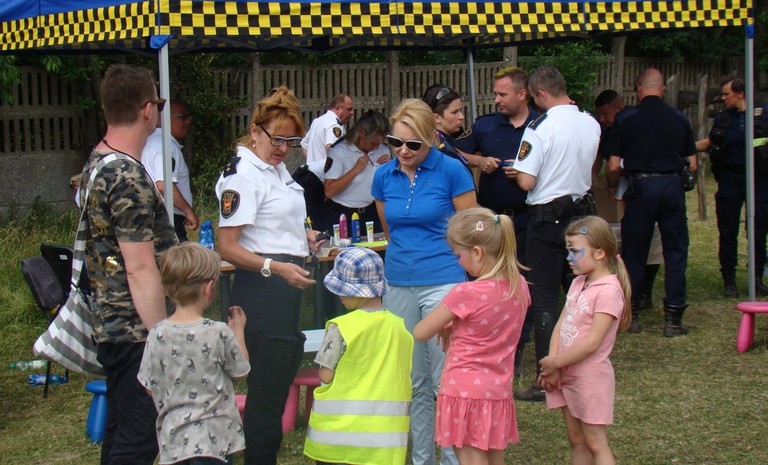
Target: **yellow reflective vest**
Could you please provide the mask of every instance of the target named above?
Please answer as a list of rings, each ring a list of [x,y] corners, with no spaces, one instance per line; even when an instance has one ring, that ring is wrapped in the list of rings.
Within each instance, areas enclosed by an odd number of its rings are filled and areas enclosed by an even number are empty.
[[[412,364],[413,338],[406,329],[402,319],[386,310],[373,312],[357,310],[329,321],[337,324],[347,347],[336,368],[333,382],[315,389],[304,452],[308,457],[322,462],[367,465],[401,465],[405,463],[409,429],[409,410],[412,393],[410,374]]]

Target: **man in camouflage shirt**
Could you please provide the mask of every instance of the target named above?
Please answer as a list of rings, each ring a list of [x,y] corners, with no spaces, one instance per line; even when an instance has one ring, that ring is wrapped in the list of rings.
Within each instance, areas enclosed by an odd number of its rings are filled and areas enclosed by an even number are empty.
[[[83,170],[80,204],[85,206],[89,229],[86,245],[87,268],[91,287],[91,307],[95,316],[94,328],[98,342],[98,358],[107,373],[108,416],[101,457],[101,465],[134,464],[153,464],[158,451],[155,429],[156,410],[151,398],[136,379],[149,329],[166,317],[165,297],[156,260],[158,255],[178,242],[162,199],[140,163],[143,146],[156,125],[165,100],[158,98],[152,74],[146,69],[123,65],[114,65],[107,69],[100,88],[101,101],[108,127],[105,136],[92,153]],[[102,167],[92,184],[87,198],[86,193],[92,171],[100,159],[112,153],[126,156]]]

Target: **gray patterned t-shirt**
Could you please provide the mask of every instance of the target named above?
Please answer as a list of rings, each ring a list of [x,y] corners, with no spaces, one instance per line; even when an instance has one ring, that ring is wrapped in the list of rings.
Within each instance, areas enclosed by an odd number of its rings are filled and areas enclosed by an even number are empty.
[[[244,358],[233,332],[226,324],[208,319],[203,319],[198,322],[189,324],[174,324],[164,320],[157,324],[150,332],[138,375],[140,383],[151,391],[158,412],[157,431],[160,454],[159,464],[169,464],[195,457],[212,457],[226,460],[226,456],[245,448],[242,423],[235,402],[232,378],[246,375],[250,370],[250,365]]]

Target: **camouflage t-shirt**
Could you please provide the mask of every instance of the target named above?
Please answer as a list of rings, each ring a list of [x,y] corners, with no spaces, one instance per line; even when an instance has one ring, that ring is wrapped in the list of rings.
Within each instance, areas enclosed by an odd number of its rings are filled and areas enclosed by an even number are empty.
[[[154,241],[156,260],[166,250],[179,242],[170,223],[167,211],[162,199],[140,163],[133,160],[116,160],[103,167],[95,178],[86,203],[84,198],[91,172],[101,158],[110,154],[94,151],[84,167],[80,194],[81,205],[86,205],[86,216],[89,227],[86,244],[86,264],[91,284],[91,307],[95,315],[94,328],[97,340],[101,342],[136,342],[146,340],[148,333],[137,312],[130,293],[124,259],[117,240],[127,242],[141,242]]]

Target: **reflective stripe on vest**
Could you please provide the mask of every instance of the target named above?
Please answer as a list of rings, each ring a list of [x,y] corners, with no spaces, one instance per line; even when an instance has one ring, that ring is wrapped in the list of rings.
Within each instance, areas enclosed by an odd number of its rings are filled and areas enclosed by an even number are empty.
[[[314,399],[312,411],[319,414],[346,415],[378,415],[405,416],[409,415],[409,402],[391,401],[344,400],[328,400]]]
[[[327,445],[342,446],[380,448],[403,448],[407,447],[408,437],[408,432],[372,433],[328,431],[322,431],[310,427],[307,431],[307,438],[313,441]]]

